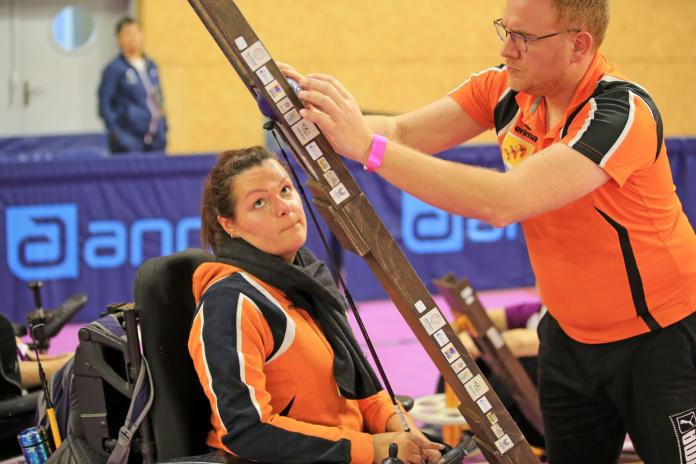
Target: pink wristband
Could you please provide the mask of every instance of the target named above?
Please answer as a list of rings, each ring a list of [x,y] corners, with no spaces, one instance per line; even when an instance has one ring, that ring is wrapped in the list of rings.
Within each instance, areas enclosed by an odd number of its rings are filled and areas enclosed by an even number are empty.
[[[372,138],[372,142],[368,159],[364,169],[369,172],[372,172],[379,168],[382,164],[384,157],[388,140],[386,137],[377,134],[373,134]]]

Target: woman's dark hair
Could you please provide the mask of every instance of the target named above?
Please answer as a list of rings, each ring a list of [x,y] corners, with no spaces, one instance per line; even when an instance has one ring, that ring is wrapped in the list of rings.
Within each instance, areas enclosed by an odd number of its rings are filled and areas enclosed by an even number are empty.
[[[232,195],[232,190],[234,178],[249,168],[261,165],[265,160],[274,160],[283,165],[274,153],[260,146],[256,146],[248,148],[222,152],[219,156],[217,162],[205,180],[202,204],[201,240],[203,247],[212,249],[217,254],[218,243],[226,233],[217,220],[218,216],[234,218],[235,200]]]

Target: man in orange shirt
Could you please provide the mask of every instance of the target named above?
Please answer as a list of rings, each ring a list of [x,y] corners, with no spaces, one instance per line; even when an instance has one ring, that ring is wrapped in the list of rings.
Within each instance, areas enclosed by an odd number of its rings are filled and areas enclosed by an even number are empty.
[[[500,227],[521,220],[541,296],[550,313],[540,322],[540,391],[550,462],[616,462],[627,431],[645,462],[696,462],[696,237],[676,195],[667,158],[660,113],[647,91],[615,70],[598,50],[608,25],[608,0],[508,0],[502,17],[493,24],[503,44],[501,54],[506,64],[476,73],[449,95],[420,109],[395,117],[363,117],[354,98],[334,77],[318,74],[302,76],[287,66],[285,73],[301,82],[300,98],[311,105],[300,114],[320,127],[338,153],[362,163],[399,188],[435,206]],[[488,129],[495,129],[507,171],[502,173],[441,160],[427,156],[470,139]]]

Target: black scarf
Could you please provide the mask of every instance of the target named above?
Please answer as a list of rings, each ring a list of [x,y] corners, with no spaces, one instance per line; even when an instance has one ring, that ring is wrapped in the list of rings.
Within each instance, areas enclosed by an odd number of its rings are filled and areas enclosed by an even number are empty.
[[[306,247],[300,248],[292,265],[280,258],[261,251],[242,239],[225,237],[218,246],[217,261],[233,265],[244,270],[270,285],[280,290],[297,306],[307,311],[318,322],[334,352],[333,372],[342,395],[351,399],[359,399],[369,397],[382,389],[380,383],[360,348],[349,325],[343,300],[327,267]]]

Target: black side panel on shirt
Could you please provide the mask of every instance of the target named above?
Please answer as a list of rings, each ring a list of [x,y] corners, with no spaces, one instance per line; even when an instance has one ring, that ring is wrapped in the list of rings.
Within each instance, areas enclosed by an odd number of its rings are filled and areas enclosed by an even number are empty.
[[[244,294],[252,300],[261,311],[269,326],[273,337],[273,348],[265,360],[272,358],[281,346],[284,339],[287,327],[287,317],[277,305],[273,303],[255,287],[240,273],[237,273],[225,280],[224,284]]]
[[[282,344],[285,334],[287,326],[287,317],[277,305],[273,303],[255,287],[240,273],[236,273],[212,285],[202,296],[201,301],[205,300],[211,293],[219,288],[227,288],[237,293],[242,293],[252,300],[257,306],[267,321],[273,337],[273,348],[265,360],[267,360],[273,357]]]
[[[517,92],[510,89],[499,101],[494,108],[494,121],[496,132],[498,132],[509,124],[518,112],[519,108],[516,98]]]
[[[571,147],[580,152],[598,164],[621,137],[631,119],[629,99],[629,91],[642,99],[650,109],[655,120],[656,126],[656,147],[655,160],[659,156],[663,142],[663,125],[660,113],[650,95],[640,87],[627,81],[614,81],[610,82],[600,81],[592,95],[571,113],[562,130],[562,138],[567,135],[570,125],[581,110],[593,100],[596,107],[593,117],[584,133]]]
[[[627,229],[599,209],[595,208],[604,218],[617,232],[623,257],[630,288],[634,305],[638,316],[642,318],[645,323],[651,331],[659,330],[661,327],[650,313],[647,304],[641,277],[637,265],[630,241]]]

